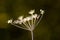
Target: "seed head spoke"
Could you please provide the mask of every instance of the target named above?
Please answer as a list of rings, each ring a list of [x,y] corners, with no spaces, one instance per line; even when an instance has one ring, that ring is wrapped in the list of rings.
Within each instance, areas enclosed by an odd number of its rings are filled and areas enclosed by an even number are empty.
[[[30,28],[31,28],[31,24],[30,21],[27,21]]]
[[[28,23],[27,25],[24,21],[23,23],[25,26],[26,27],[30,30],[30,27],[28,25]]]
[[[21,27],[12,23],[10,24],[13,25],[19,28],[23,29],[28,30],[27,28]]]

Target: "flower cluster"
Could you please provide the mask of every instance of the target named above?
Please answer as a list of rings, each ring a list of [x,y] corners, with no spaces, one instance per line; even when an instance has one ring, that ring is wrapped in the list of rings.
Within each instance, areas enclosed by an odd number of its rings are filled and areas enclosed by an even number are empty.
[[[37,14],[34,14],[35,10],[33,10],[29,11],[30,16],[24,18],[24,16],[17,17],[19,18],[18,19],[13,21],[12,19],[8,20],[8,24],[9,23],[17,27],[31,31],[33,31],[37,23],[38,24],[39,23],[42,17],[44,13],[44,12],[41,8],[40,11],[42,15],[42,16]],[[24,28],[25,27],[21,27],[15,24],[23,25],[22,24],[26,27]],[[40,20],[37,19],[41,18],[40,19]],[[41,16],[41,17],[40,18],[40,16]]]

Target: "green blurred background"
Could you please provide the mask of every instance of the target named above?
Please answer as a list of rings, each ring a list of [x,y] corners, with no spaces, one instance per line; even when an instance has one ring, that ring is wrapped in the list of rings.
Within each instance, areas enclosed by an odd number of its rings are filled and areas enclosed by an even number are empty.
[[[7,20],[12,18],[15,19],[20,16],[22,15],[26,15],[24,16],[28,15],[29,10],[34,9],[36,9],[36,13],[39,13],[39,9],[41,9],[45,10],[45,13],[41,21],[37,27],[35,28],[34,33],[34,40],[60,40],[60,0],[0,0],[0,40],[31,40],[30,32],[16,27],[7,23]]]

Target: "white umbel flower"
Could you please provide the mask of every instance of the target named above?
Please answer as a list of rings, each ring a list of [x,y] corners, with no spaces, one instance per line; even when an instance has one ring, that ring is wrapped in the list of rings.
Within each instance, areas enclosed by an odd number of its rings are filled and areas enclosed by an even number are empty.
[[[35,11],[36,10],[30,10],[29,14],[33,14]]]
[[[18,17],[19,20],[22,20],[23,18],[23,16]]]
[[[36,18],[37,18],[37,16],[39,15],[35,14],[31,17]]]
[[[26,17],[27,21],[31,20],[31,17],[27,17],[27,19]]]
[[[12,23],[12,19],[11,19],[7,21],[9,22],[7,23]]]
[[[19,28],[26,29],[24,30],[29,30],[31,33],[32,40],[33,40],[33,32],[34,30],[41,20],[43,16],[44,12],[44,10],[40,9],[40,13],[41,11],[40,15],[36,14],[32,14],[36,12],[34,11],[36,10],[33,10],[29,11],[29,14],[31,14],[30,16],[23,18],[23,16],[18,17],[18,19],[13,21],[11,20],[13,19],[9,20],[8,19],[8,23],[9,23]],[[20,27],[20,25],[21,25],[21,26]],[[22,26],[24,27],[21,27]]]
[[[44,12],[41,8],[40,10],[40,11],[43,16]]]
[[[26,22],[28,20],[25,18],[24,17],[23,22]]]

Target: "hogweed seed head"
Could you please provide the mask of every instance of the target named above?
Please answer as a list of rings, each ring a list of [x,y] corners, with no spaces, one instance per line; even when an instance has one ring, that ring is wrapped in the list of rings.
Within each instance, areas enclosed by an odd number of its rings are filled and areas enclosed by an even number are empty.
[[[25,17],[24,19],[23,16],[19,16],[17,20],[14,20],[14,21],[11,19],[11,20],[8,20],[8,23],[11,23],[16,25],[16,24],[20,24],[21,26],[22,24],[25,25],[26,28],[27,30],[27,27],[29,28],[29,31],[31,31],[32,30],[33,31],[35,29],[35,24],[37,24],[37,22],[39,22],[39,20],[38,20],[41,15],[38,15],[38,14],[33,14],[35,12],[35,10],[31,10],[31,11],[29,11],[29,14],[31,14],[31,16]],[[44,10],[40,9],[40,11],[41,13],[39,13],[43,15],[44,14]],[[25,24],[25,23],[27,23]],[[28,26],[26,27],[26,26]],[[38,20],[38,21],[37,20]],[[24,28],[23,29],[24,29]]]
[[[39,13],[43,15],[33,14],[35,12],[35,10],[31,10],[31,11],[29,11],[29,14],[31,14],[32,15],[24,18],[24,19],[23,16],[20,16],[20,17],[19,16],[17,20],[14,20],[14,21],[12,19],[8,20],[8,23],[9,23],[19,28],[22,28],[22,29],[29,30],[31,32],[32,40],[33,40],[33,31],[35,29],[36,25],[38,25],[38,24],[41,20],[43,16],[44,13],[44,10],[40,9],[40,11],[41,13]],[[20,26],[19,25],[22,25],[23,27]],[[19,24],[19,25],[16,24]],[[24,26],[23,26],[24,25]]]

